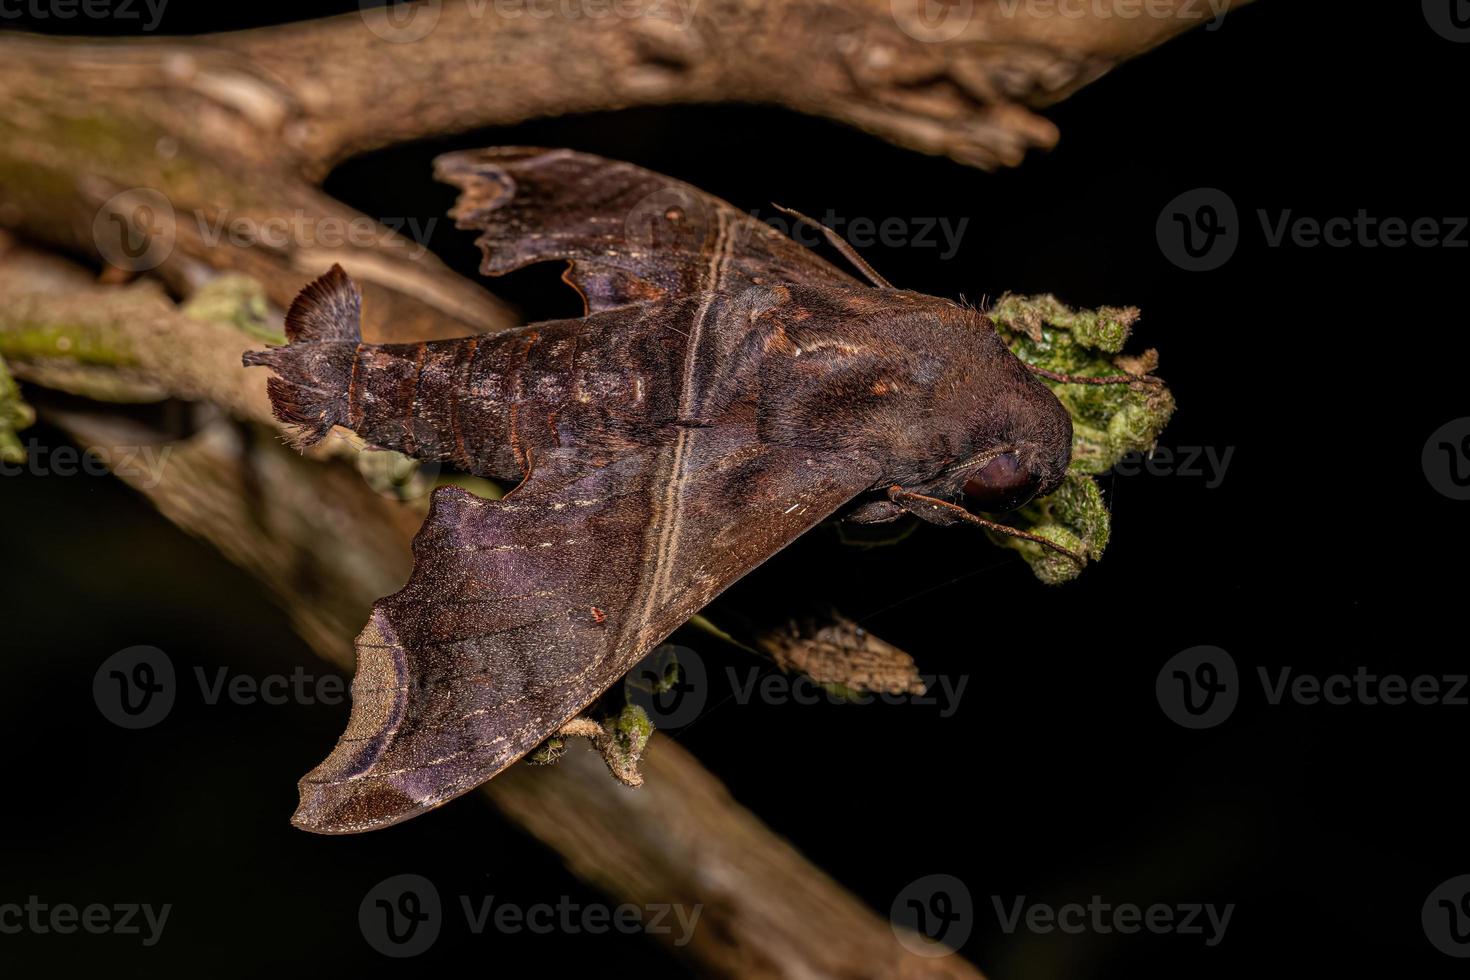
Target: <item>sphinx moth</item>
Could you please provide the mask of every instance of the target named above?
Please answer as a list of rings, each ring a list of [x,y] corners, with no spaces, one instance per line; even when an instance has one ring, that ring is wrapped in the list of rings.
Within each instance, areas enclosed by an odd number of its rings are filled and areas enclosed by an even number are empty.
[[[363,344],[359,331],[360,293],[339,266],[305,288],[286,315],[287,346],[246,354],[245,364],[267,366],[273,411],[308,446],[343,425],[374,445],[517,484],[503,500],[486,500],[452,486],[438,488],[414,545],[414,571],[402,590],[377,602],[358,642],[349,727],[327,759],[301,780],[297,826],[324,834],[373,830],[422,813],[490,779],[553,735],[722,590],[827,517],[879,523],[909,513],[938,524],[965,522],[1023,535],[974,512],[1002,514],[1058,487],[1068,468],[1073,423],[1061,403],[1004,344],[983,312],[948,300],[893,288],[856,259],[866,284],[722,200],[638,167],[565,150],[501,148],[448,154],[436,160],[436,174],[461,190],[452,214],[460,228],[477,230],[486,275],[558,259],[586,304],[585,316],[456,340],[386,345]]]

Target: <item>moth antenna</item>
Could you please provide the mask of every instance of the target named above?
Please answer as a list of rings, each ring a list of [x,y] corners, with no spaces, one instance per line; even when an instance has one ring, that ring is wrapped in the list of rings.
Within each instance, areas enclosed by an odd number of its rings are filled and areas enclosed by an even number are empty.
[[[1144,383],[1162,384],[1162,380],[1151,375],[1132,375],[1126,374],[1103,376],[1091,376],[1073,375],[1057,372],[1032,364],[1026,364],[1033,373],[1059,383],[1096,385]]]
[[[880,288],[894,288],[891,283],[878,273],[839,233],[816,220],[792,209],[787,208],[773,202],[773,207],[787,215],[822,231],[828,242],[854,266],[874,285]]]
[[[1033,542],[1064,556],[1076,564],[1079,569],[1087,567],[1085,557],[1044,537],[974,515],[962,507],[940,499],[912,492],[895,485],[888,490],[890,500],[903,500],[916,501],[939,509],[952,518],[1012,537]]]

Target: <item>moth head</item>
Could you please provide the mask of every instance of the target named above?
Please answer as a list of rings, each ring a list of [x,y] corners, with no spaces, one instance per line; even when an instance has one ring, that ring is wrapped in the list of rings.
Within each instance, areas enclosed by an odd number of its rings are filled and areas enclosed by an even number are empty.
[[[949,387],[957,393],[952,404],[939,403],[938,417],[964,419],[960,429],[936,443],[945,450],[940,470],[918,480],[897,481],[914,493],[954,504],[974,514],[1004,515],[1054,491],[1062,483],[1071,459],[1072,417],[1053,393],[1007,352],[991,360],[984,387],[978,388],[969,383],[975,376],[970,374]],[[915,511],[923,518],[933,516],[926,511]]]
[[[996,515],[1016,510],[1036,498],[1051,493],[1062,483],[1070,462],[1073,419],[1052,391],[1014,357],[1007,361],[1008,377],[996,386],[995,394],[972,422],[967,453],[950,467],[937,489],[948,492],[939,494],[971,511]]]
[[[1045,478],[1039,467],[1030,465],[1018,449],[1006,449],[997,452],[980,462],[962,476],[960,503],[969,510],[1001,514],[1015,510],[1029,502],[1038,495]]]

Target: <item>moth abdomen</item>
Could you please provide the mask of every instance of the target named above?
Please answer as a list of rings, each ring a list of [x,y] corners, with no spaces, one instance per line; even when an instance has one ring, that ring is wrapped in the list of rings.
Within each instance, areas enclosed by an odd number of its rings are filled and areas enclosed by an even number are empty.
[[[360,346],[360,292],[338,264],[300,293],[288,311],[285,324],[287,346],[243,354],[245,366],[269,366],[277,375],[268,381],[268,391],[275,416],[295,431],[298,446],[306,448],[320,441],[334,425],[347,424],[349,412],[348,393],[352,386],[357,351]]]
[[[374,447],[396,450],[422,460],[449,461],[475,473],[506,472],[502,459],[485,459],[487,446],[505,442],[508,405],[466,404],[465,394],[475,361],[510,363],[509,343],[495,343],[499,338],[474,337],[448,341],[381,345],[363,344],[360,332],[360,290],[338,265],[307,286],[294,301],[285,319],[287,345],[243,355],[245,366],[269,366],[276,374],[267,384],[275,416],[293,429],[295,445],[305,449],[322,440],[335,425],[351,429]]]

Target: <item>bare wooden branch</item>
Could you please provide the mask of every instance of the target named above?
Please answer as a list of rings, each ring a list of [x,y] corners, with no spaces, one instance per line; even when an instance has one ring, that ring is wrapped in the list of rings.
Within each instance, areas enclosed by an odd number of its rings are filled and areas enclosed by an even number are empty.
[[[423,338],[458,336],[515,325],[515,316],[486,290],[449,271],[415,236],[402,234],[329,198],[300,174],[300,162],[282,144],[283,119],[270,99],[290,97],[239,56],[191,41],[170,45],[54,41],[22,37],[0,38],[0,224],[33,239],[96,258],[124,272],[154,273],[184,297],[223,271],[242,272],[259,281],[276,307],[285,308],[302,285],[338,261],[364,289],[364,332],[376,340],[402,334]]]
[[[769,102],[851,123],[897,142],[985,167],[1017,163],[1028,148],[1052,145],[1056,129],[1029,109],[1064,96],[1118,62],[1200,22],[1189,0],[1156,0],[1148,15],[1128,18],[1076,11],[1053,0],[955,0],[936,23],[920,18],[915,0],[627,0],[604,16],[541,16],[512,0],[426,4],[406,25],[389,23],[382,9],[302,24],[191,39],[99,42],[12,35],[0,38],[0,226],[129,272],[152,272],[183,297],[224,270],[245,273],[261,283],[270,302],[284,309],[301,285],[339,261],[364,288],[364,333],[369,340],[430,339],[505,328],[516,316],[483,288],[454,275],[424,248],[424,229],[391,230],[325,196],[313,183],[345,155],[400,140],[559,113],[662,103],[722,101]]]
[[[985,167],[1016,164],[1028,148],[1052,145],[1056,128],[1028,110],[1061,99],[1115,65],[1213,17],[1209,6],[1178,0],[1149,4],[1146,13],[1124,17],[1107,5],[1069,4],[1047,0],[961,0],[932,5],[916,0],[634,0],[600,7],[574,2],[555,7],[532,0],[431,4],[395,21],[381,11],[212,39],[265,70],[294,96],[287,142],[317,169],[350,153],[406,139],[553,114],[650,104],[726,101],[767,102],[846,122],[907,146]],[[581,16],[547,16],[546,10],[576,10]]]

